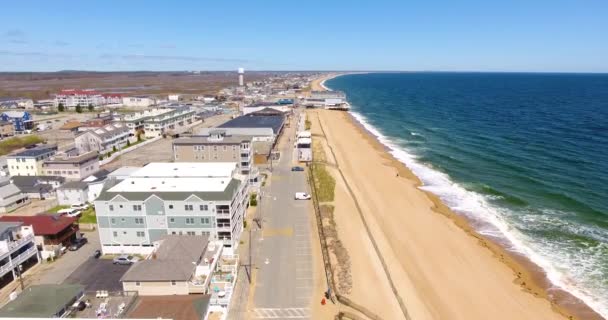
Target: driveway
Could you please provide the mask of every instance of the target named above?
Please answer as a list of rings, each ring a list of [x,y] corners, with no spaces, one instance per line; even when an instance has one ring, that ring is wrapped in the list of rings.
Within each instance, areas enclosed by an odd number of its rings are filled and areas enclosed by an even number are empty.
[[[113,292],[122,290],[122,286],[119,279],[126,273],[130,266],[126,265],[114,265],[112,259],[96,259],[91,257],[70,275],[64,282],[66,284],[80,284],[85,286],[85,291],[90,291],[105,290]]]

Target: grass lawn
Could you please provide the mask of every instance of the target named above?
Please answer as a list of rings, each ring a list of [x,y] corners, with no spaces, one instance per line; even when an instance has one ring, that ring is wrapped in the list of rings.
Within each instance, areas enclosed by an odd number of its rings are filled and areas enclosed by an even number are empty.
[[[65,205],[58,205],[48,210],[49,213],[57,213],[59,210],[68,208],[71,206]]]
[[[14,137],[0,142],[0,155],[4,155],[9,153],[13,151],[24,147],[30,145],[37,143],[40,143],[44,141],[44,139],[38,136],[34,135],[28,135],[30,136],[18,137]]]
[[[80,223],[97,223],[95,211],[93,206],[92,206],[82,212],[80,217],[78,221]],[[68,208],[71,206],[65,205],[58,205],[48,210],[48,213],[54,214],[55,213],[62,209]]]

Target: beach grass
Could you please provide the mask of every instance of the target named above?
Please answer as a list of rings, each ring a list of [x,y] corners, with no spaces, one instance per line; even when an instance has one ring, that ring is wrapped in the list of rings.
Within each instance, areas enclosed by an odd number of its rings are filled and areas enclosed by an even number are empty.
[[[332,175],[326,169],[325,165],[318,163],[312,163],[312,169],[316,191],[317,191],[318,201],[321,202],[330,202],[334,200],[334,191],[336,182]]]
[[[28,135],[30,136],[18,137],[14,137],[0,142],[0,155],[4,155],[8,154],[13,151],[33,144],[44,142],[45,140],[39,136],[35,135]]]

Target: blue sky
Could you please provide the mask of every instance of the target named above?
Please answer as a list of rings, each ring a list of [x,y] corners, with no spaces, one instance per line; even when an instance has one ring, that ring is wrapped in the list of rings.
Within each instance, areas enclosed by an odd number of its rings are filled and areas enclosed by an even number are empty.
[[[608,72],[608,0],[596,0],[410,1],[307,1],[184,1],[144,1],[140,0],[106,1],[19,0],[2,4],[3,20],[0,26],[0,71],[113,70],[233,70],[241,66],[251,70],[369,70],[502,71]]]

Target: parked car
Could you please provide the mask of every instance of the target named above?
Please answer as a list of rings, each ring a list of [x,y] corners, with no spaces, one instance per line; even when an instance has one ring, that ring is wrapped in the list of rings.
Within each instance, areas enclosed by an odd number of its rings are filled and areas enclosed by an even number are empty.
[[[87,238],[79,238],[75,240],[74,241],[70,246],[70,247],[67,249],[71,251],[75,251],[77,250],[81,247],[88,242]]]
[[[76,209],[68,208],[66,209],[62,209],[57,212],[57,213],[61,215],[65,215],[69,217],[77,217],[81,215],[81,211]]]
[[[298,171],[304,171],[304,168],[303,167],[295,166],[291,168],[291,171],[297,172]]]
[[[311,195],[303,192],[296,192],[295,195],[295,200],[309,200],[311,199]]]
[[[100,258],[102,254],[101,251],[102,250],[95,250],[93,254],[93,258],[96,259]]]
[[[89,207],[89,205],[85,203],[83,204],[72,204],[70,208],[82,211],[87,210]]]
[[[130,265],[138,261],[139,260],[137,257],[129,255],[121,255],[113,259],[113,264]]]

